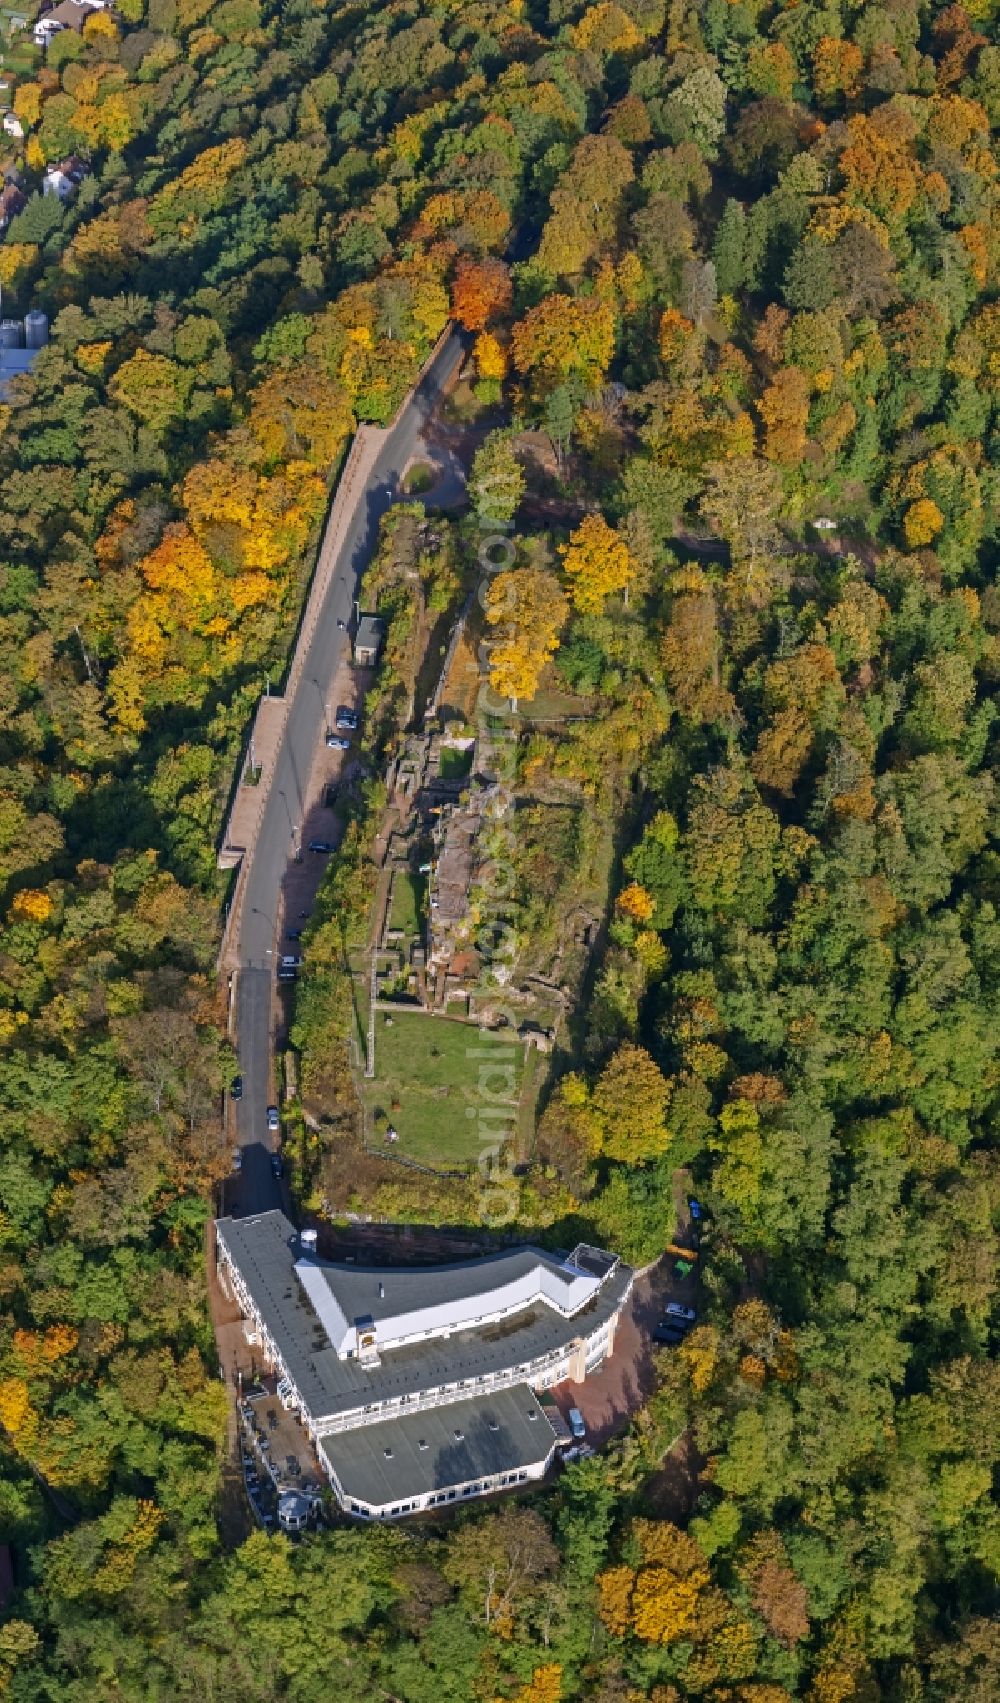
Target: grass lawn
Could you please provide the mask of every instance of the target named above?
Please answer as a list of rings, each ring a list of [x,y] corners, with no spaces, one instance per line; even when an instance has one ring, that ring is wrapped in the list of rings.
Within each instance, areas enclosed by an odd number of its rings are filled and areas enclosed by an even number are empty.
[[[570,717],[592,719],[597,712],[596,700],[579,696],[554,684],[543,685],[531,700],[519,703],[518,709],[525,722],[561,721]]]
[[[389,928],[402,930],[409,935],[421,933],[420,914],[426,890],[425,878],[412,875],[404,871],[397,871],[393,878],[389,920]]]
[[[406,473],[403,480],[404,492],[409,495],[419,495],[431,489],[435,482],[435,477],[432,469],[427,463],[417,462]]]
[[[397,1129],[400,1141],[388,1150],[443,1170],[478,1160],[484,1148],[515,1132],[524,1070],[525,1047],[511,1032],[484,1033],[474,1026],[417,1012],[387,1012],[376,1012],[375,1078],[360,1085],[371,1116],[370,1137],[379,1144],[388,1122]],[[503,1123],[499,1115],[504,1100],[510,1100],[510,1122]]]
[[[471,744],[466,750],[456,747],[443,747],[440,752],[439,771],[441,778],[448,780],[458,780],[468,775],[471,770],[474,748]]]

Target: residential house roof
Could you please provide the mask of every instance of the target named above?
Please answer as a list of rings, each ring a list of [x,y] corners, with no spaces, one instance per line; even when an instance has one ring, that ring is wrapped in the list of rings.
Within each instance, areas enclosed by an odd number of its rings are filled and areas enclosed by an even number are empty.
[[[76,0],[60,0],[60,3],[37,18],[35,24],[36,32],[47,26],[56,29],[71,29],[81,34],[84,23],[89,14],[101,8]]]

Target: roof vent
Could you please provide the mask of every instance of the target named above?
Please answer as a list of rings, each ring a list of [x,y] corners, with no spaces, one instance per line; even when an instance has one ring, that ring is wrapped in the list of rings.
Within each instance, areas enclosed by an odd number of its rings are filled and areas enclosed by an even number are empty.
[[[393,1452],[391,1448],[388,1447],[384,1449],[384,1457],[387,1459],[393,1459]]]
[[[378,1291],[379,1299],[384,1299],[385,1292],[384,1289],[384,1283],[381,1281],[379,1281],[378,1286]]]
[[[418,1448],[423,1451],[429,1448],[428,1442],[424,1439],[419,1439]]]
[[[489,1429],[494,1432],[498,1432],[500,1428],[499,1424],[496,1420],[492,1419],[488,1421]]]
[[[459,1441],[464,1440],[464,1432],[456,1427],[453,1433],[455,1439]]]
[[[537,1418],[537,1410],[527,1410],[527,1417],[529,1421],[535,1421]]]

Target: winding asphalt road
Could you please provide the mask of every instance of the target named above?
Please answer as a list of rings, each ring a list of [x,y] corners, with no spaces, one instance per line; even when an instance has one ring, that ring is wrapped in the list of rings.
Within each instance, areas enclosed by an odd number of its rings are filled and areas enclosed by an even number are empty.
[[[271,1099],[271,1011],[277,959],[283,947],[275,937],[281,885],[288,864],[295,854],[305,811],[305,791],[316,746],[326,733],[324,704],[330,699],[335,674],[350,644],[349,627],[362,576],[375,551],[381,519],[399,494],[401,476],[427,421],[459,366],[466,344],[454,329],[438,352],[385,443],[366,486],[361,489],[330,588],[289,707],[272,783],[251,863],[240,875],[246,884],[243,899],[237,986],[237,1045],[244,1094],[235,1106],[238,1142],[242,1150],[242,1168],[224,1186],[223,1209],[229,1213],[252,1213],[283,1206],[282,1185],[271,1173],[270,1155],[277,1141],[267,1130],[266,1109]]]

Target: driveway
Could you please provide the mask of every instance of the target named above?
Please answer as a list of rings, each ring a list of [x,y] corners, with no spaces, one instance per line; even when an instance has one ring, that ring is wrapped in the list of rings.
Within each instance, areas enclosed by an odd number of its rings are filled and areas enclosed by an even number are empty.
[[[636,1410],[646,1402],[657,1387],[651,1333],[668,1300],[678,1300],[687,1305],[697,1305],[695,1279],[679,1280],[673,1272],[673,1256],[667,1255],[636,1279],[629,1305],[621,1319],[615,1337],[612,1355],[581,1384],[566,1380],[551,1392],[564,1417],[573,1406],[579,1409],[587,1426],[588,1442],[598,1448],[623,1429]]]

